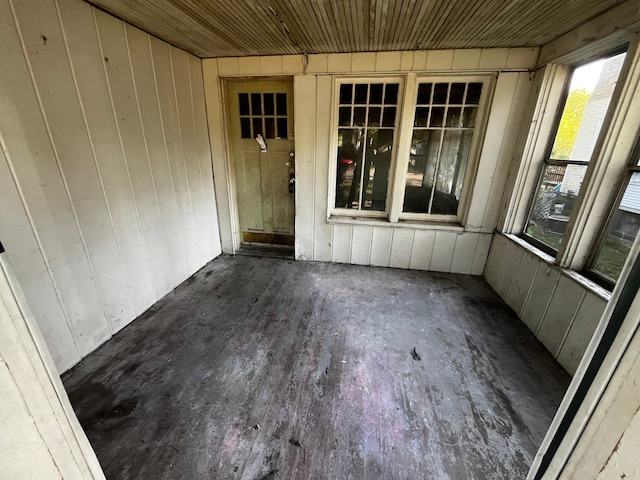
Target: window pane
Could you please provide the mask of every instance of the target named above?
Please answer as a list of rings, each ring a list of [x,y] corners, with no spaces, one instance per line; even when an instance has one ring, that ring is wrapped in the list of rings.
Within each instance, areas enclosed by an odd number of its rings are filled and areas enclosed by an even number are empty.
[[[608,226],[604,240],[596,257],[592,268],[615,281],[619,276],[632,244],[640,228],[640,172],[633,173],[622,198]]]
[[[383,84],[372,84],[370,87],[370,93],[369,104],[376,104],[378,105],[382,104],[383,90]]]
[[[368,126],[373,127],[379,127],[380,125],[380,120],[382,107],[370,107],[369,109],[368,122]]]
[[[288,113],[287,108],[287,94],[285,93],[277,93],[276,95],[276,99],[277,115],[285,115],[285,117]]]
[[[367,148],[365,154],[364,170],[362,178],[362,209],[384,211],[386,207],[386,200],[393,141],[393,130],[389,129],[369,129],[367,132]]]
[[[354,112],[353,125],[356,126],[364,126],[365,124],[366,111],[366,107],[356,107],[354,108]]]
[[[396,83],[392,84],[387,84],[385,89],[384,102],[385,105],[396,105],[398,96],[399,84]]]
[[[453,215],[457,214],[458,203],[471,144],[472,135],[472,131],[468,130],[446,130],[444,134],[441,148],[440,159],[436,181],[436,189],[433,199],[431,213]]]
[[[340,87],[340,94],[339,103],[342,104],[351,104],[352,102],[352,95],[353,85],[349,84],[342,84]]]
[[[265,93],[264,96],[264,114],[267,115],[275,115],[274,94],[272,93]]]
[[[261,115],[262,113],[262,106],[261,97],[262,97],[260,93],[252,93],[251,96],[251,103],[252,115]]]
[[[465,103],[468,104],[472,104],[476,105],[479,104],[482,88],[482,83],[469,83],[467,87],[467,93]]]
[[[440,104],[442,105],[447,103],[448,84],[444,83],[436,83],[434,87],[433,100],[433,104]]]
[[[282,139],[287,139],[288,137],[288,130],[287,119],[286,117],[284,118],[278,118],[277,121],[278,137]]]
[[[465,91],[466,84],[462,83],[452,83],[451,85],[449,97],[449,104],[457,104],[459,105],[463,103],[463,99]]]
[[[394,127],[395,125],[396,113],[396,108],[394,107],[385,107],[384,110],[382,124],[383,127]]]
[[[461,125],[460,121],[461,113],[461,107],[449,107],[447,110],[447,114],[446,127],[460,127]]]
[[[420,126],[424,127],[427,126],[429,112],[429,108],[427,107],[417,107],[416,110],[414,122],[414,126]]]
[[[431,192],[436,169],[436,164],[442,131],[438,130],[414,130],[412,140],[408,165],[405,192],[403,211],[415,213],[429,213],[429,205],[431,198]]]
[[[340,107],[339,110],[339,126],[350,126],[351,124],[351,107]]]
[[[477,108],[473,107],[465,107],[463,115],[462,127],[466,128],[470,128],[475,126],[475,122],[477,114]]]
[[[551,158],[569,160],[589,161],[591,157],[621,69],[625,53],[606,59],[602,59],[589,63],[578,68],[573,72],[569,91],[558,128],[552,149]]]
[[[431,103],[431,95],[432,83],[424,83],[418,85],[417,104],[420,105],[427,105]]]
[[[445,109],[444,107],[432,107],[431,111],[430,126],[433,127],[442,127],[444,119],[444,115]]]
[[[247,93],[240,93],[239,96],[239,107],[240,115],[248,115],[250,114],[249,107],[249,97]]]
[[[343,208],[353,208],[355,202],[355,208],[358,208],[360,177],[360,170],[356,173],[356,166],[359,165],[362,157],[362,147],[364,139],[364,129],[338,129],[338,136],[337,168],[336,207]]]
[[[570,165],[546,165],[541,183],[534,199],[533,207],[527,227],[526,233],[554,250],[558,249],[562,242],[563,235],[566,231],[587,167],[583,165]]]
[[[357,104],[365,104],[367,103],[367,99],[368,85],[366,84],[356,84],[355,87],[355,94],[354,103]]]

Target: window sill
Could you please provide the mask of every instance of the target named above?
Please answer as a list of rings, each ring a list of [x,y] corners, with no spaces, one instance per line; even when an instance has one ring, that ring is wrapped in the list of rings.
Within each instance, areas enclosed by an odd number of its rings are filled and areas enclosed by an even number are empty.
[[[386,219],[371,217],[363,217],[336,215],[331,215],[327,221],[330,224],[342,224],[384,227],[399,228],[408,228],[418,230],[432,230],[447,231],[461,233],[465,231],[464,227],[458,222],[439,222],[427,221],[405,220],[400,220],[396,223],[391,223]]]
[[[559,267],[554,264],[555,258],[530,244],[523,239],[513,234],[501,234],[503,235],[526,250],[539,258],[550,267],[556,269],[562,274],[584,287],[584,288],[605,301],[609,301],[611,294],[611,292],[579,273],[573,270]]]

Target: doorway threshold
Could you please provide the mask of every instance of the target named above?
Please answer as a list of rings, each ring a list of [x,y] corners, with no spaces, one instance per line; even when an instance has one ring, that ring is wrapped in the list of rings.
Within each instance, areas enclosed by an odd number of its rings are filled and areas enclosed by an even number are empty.
[[[295,260],[294,250],[294,246],[286,245],[260,244],[261,245],[253,244],[244,244],[236,251],[236,255],[240,255],[258,257],[278,258],[282,259]]]

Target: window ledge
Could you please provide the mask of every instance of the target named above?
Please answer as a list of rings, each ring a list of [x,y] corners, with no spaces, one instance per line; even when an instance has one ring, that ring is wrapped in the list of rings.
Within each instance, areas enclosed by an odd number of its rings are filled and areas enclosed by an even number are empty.
[[[368,217],[363,217],[336,215],[331,215],[327,221],[330,224],[339,224],[358,225],[384,227],[399,228],[409,228],[417,230],[432,230],[447,231],[459,233],[463,233],[465,230],[461,224],[456,222],[439,222],[427,221],[405,220],[400,220],[396,223],[392,223],[385,219]]]
[[[550,255],[535,247],[516,235],[510,234],[502,234],[510,240],[516,243],[529,252],[538,257],[552,268],[556,269],[562,274],[568,277],[578,283],[593,294],[606,301],[610,300],[611,292],[579,273],[573,270],[559,267],[554,264],[555,259]]]

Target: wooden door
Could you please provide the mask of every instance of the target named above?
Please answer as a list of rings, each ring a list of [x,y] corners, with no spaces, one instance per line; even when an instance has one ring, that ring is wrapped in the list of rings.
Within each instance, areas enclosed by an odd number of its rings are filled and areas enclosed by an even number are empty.
[[[294,245],[294,193],[291,187],[295,187],[293,148],[293,89],[292,80],[254,80],[232,81],[228,82],[228,118],[231,153],[235,176],[236,197],[243,243],[260,243]],[[262,149],[255,137],[262,134],[267,150]]]

